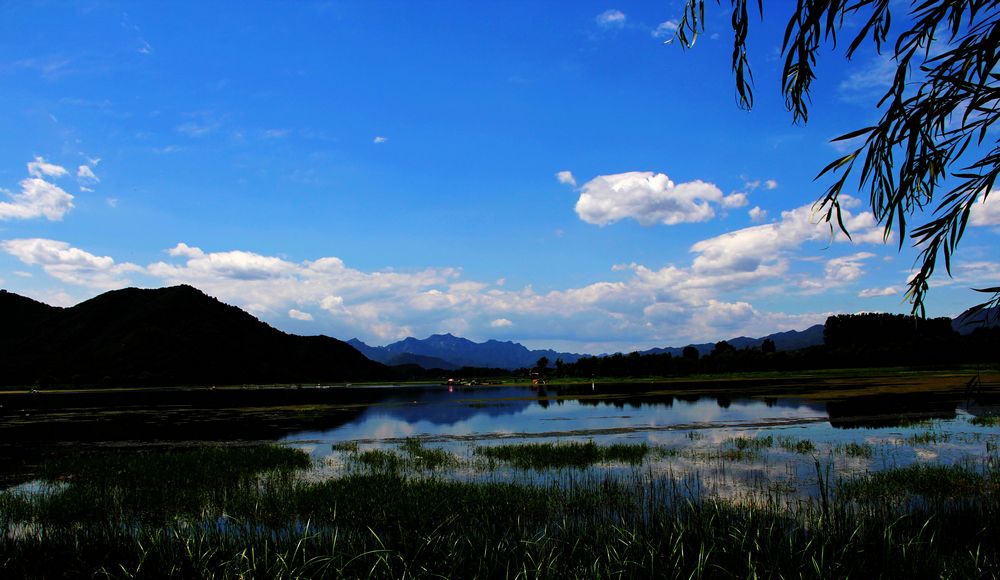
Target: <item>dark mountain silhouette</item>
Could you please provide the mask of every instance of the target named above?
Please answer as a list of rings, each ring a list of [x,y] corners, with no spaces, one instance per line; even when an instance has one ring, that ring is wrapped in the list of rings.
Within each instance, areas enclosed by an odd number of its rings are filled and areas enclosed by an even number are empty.
[[[407,353],[388,354],[383,352],[381,347],[371,347],[355,337],[346,342],[370,359],[390,366],[409,365],[415,365],[424,369],[457,370],[460,366],[440,358]]]
[[[0,319],[5,320],[0,332],[0,383],[11,385],[39,384],[68,385],[141,385],[220,384],[333,381],[389,378],[389,369],[364,357],[346,343],[326,336],[293,336],[275,329],[247,313],[208,296],[193,287],[184,285],[159,289],[126,289],[108,292],[70,308],[51,307],[8,292],[0,293]]]
[[[503,342],[494,340],[479,343],[449,334],[433,334],[425,339],[408,338],[385,346],[377,347],[369,346],[357,339],[352,339],[349,343],[370,358],[385,364],[400,364],[391,361],[398,360],[401,355],[409,355],[417,357],[410,360],[425,368],[449,368],[440,366],[439,360],[451,364],[451,368],[468,367],[488,367],[510,369],[533,367],[539,359],[544,356],[553,364],[557,358],[567,363],[574,362],[585,355],[557,352],[553,350],[530,350],[520,344],[508,341]],[[427,361],[427,356],[435,360]]]
[[[765,340],[769,339],[775,342],[775,351],[791,351],[823,344],[824,340],[824,324],[818,324],[801,331],[793,330],[775,333],[759,338],[739,337],[726,340],[734,349],[760,348]],[[668,353],[675,357],[682,356],[683,347],[668,347],[666,348],[656,348],[643,351],[639,354],[661,354]],[[717,343],[702,343],[689,345],[697,349],[700,355],[704,356],[710,354],[715,347]]]
[[[969,334],[981,328],[994,328],[1000,326],[1000,306],[989,307],[975,312],[971,309],[967,310],[953,319],[952,324],[953,329],[963,335]]]

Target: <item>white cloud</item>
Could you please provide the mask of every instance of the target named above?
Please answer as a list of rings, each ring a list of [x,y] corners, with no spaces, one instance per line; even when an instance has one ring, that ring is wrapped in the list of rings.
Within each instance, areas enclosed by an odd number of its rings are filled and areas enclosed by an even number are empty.
[[[972,226],[993,226],[1000,225],[1000,190],[992,190],[988,195],[984,194],[980,197],[979,201],[972,206],[969,216],[969,221]]]
[[[370,343],[382,343],[410,336],[422,336],[449,329],[476,339],[490,338],[499,328],[517,328],[519,341],[546,340],[554,336],[572,336],[580,344],[612,343],[623,344],[674,345],[799,328],[824,320],[827,313],[792,315],[762,310],[751,302],[768,285],[786,288],[801,277],[789,273],[797,248],[809,242],[831,242],[829,229],[811,222],[808,206],[783,213],[780,222],[743,229],[694,244],[691,263],[650,268],[640,264],[617,265],[606,279],[575,287],[538,293],[530,285],[513,289],[501,279],[487,283],[463,278],[459,268],[431,268],[409,272],[357,270],[333,255],[300,262],[243,250],[211,252],[182,242],[167,250],[165,259],[143,267],[116,263],[111,257],[95,255],[54,240],[9,240],[0,249],[68,283],[98,288],[121,286],[132,271],[154,279],[157,285],[190,284],[281,326],[296,314],[322,312],[322,332],[335,336],[357,336]],[[836,272],[847,272],[854,262],[866,259],[855,254],[847,257]],[[846,213],[848,224],[866,224],[864,215]],[[854,229],[859,239],[867,238],[861,226]],[[833,241],[845,243],[842,235]]]
[[[292,132],[288,129],[268,129],[263,132],[263,136],[267,139],[278,139],[286,137]]]
[[[43,217],[51,221],[59,221],[74,206],[73,202],[74,196],[42,178],[42,176],[61,176],[67,173],[64,168],[46,163],[40,156],[28,164],[28,173],[33,176],[20,181],[21,192],[16,194],[1,189],[12,201],[0,203],[0,220],[21,219],[29,219]]]
[[[571,171],[565,170],[556,173],[556,177],[560,184],[565,184],[573,186],[571,187],[576,187],[577,183],[575,178]]]
[[[90,182],[95,183],[100,181],[91,168],[87,165],[79,165],[77,172],[77,178],[81,180]]]
[[[767,217],[768,213],[766,210],[764,210],[758,206],[756,206],[750,210],[749,210],[748,214],[750,218],[753,222],[758,223],[765,221]]]
[[[863,100],[866,104],[870,97],[883,94],[891,85],[898,66],[886,55],[881,55],[867,63],[851,68],[851,74],[841,82],[838,88],[841,98],[848,101]]]
[[[838,283],[845,283],[852,282],[862,277],[864,273],[864,261],[876,256],[869,252],[858,252],[858,253],[829,260],[826,265],[825,270],[826,279],[831,282]]]
[[[175,130],[180,133],[190,137],[203,137],[215,132],[219,129],[220,125],[214,122],[200,123],[195,122],[186,122],[176,127]]]
[[[142,272],[142,267],[129,263],[116,264],[113,258],[106,256],[98,256],[77,248],[71,247],[68,243],[49,239],[33,238],[35,239],[16,239],[0,242],[0,249],[29,265],[39,265],[50,276],[67,283],[95,288],[108,289],[121,287],[128,284],[127,273]]]
[[[698,274],[764,273],[769,269],[782,266],[782,254],[797,247],[808,241],[820,241],[845,243],[849,241],[835,226],[833,230],[813,212],[812,206],[808,205],[782,212],[780,221],[741,229],[698,242],[691,247],[691,251],[698,254],[693,261],[692,270]],[[851,233],[855,243],[883,243],[881,231],[870,212],[864,212],[856,215],[843,208],[843,221]],[[852,197],[842,196],[842,203],[846,206],[854,205]]]
[[[46,162],[42,157],[36,156],[34,161],[27,163],[27,167],[29,175],[36,178],[51,177],[61,177],[67,175],[68,171],[63,167]]]
[[[382,136],[375,136],[373,140],[374,145],[375,144],[382,144],[387,142],[389,138]]]
[[[619,28],[624,26],[627,18],[625,14],[619,10],[615,9],[609,9],[598,15],[596,18],[597,23],[603,27],[615,27]]]
[[[576,213],[585,222],[602,226],[627,218],[633,218],[642,225],[649,226],[658,223],[670,225],[688,222],[704,222],[716,215],[711,203],[724,204],[722,191],[713,184],[698,180],[676,184],[664,174],[649,172],[628,172],[619,174],[599,176],[584,184],[575,208]]]
[[[677,22],[673,20],[668,20],[660,23],[651,33],[653,37],[658,38],[673,37],[676,33],[679,26]]]
[[[749,202],[746,194],[742,193],[735,193],[723,197],[721,205],[726,208],[737,208],[746,206]]]
[[[773,190],[777,188],[779,183],[775,180],[773,179],[769,179],[765,181],[764,185],[765,189],[769,190]]]
[[[858,297],[863,298],[894,296],[898,294],[898,290],[893,287],[887,287],[883,288],[869,288],[861,290],[858,294]]]
[[[290,318],[302,321],[311,321],[315,319],[312,314],[298,310],[293,308],[288,311],[288,315]]]
[[[112,208],[117,208],[119,202],[118,198],[110,197],[105,200],[108,206]]]
[[[167,253],[189,258],[184,270],[204,274],[223,279],[242,280],[253,280],[276,279],[292,274],[296,269],[296,265],[281,259],[244,251],[234,251],[205,254],[199,249],[180,244]],[[154,275],[162,277],[172,277],[179,271],[179,267],[161,262],[149,266],[149,271]]]
[[[196,258],[202,257],[204,253],[200,248],[189,246],[182,242],[171,248],[166,251],[170,256]]]

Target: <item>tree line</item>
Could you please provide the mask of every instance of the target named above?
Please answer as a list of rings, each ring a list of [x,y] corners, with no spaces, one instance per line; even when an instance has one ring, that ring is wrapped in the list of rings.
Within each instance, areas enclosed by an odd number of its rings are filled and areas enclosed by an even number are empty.
[[[703,356],[692,346],[686,347],[679,357],[668,353],[644,354],[637,352],[588,357],[573,363],[556,362],[556,368],[548,368],[548,360],[535,368],[548,376],[561,378],[679,376],[695,374],[772,371],[793,371],[832,368],[880,367],[950,367],[966,364],[1000,365],[1000,328],[979,328],[968,334],[960,334],[953,329],[950,318],[925,319],[901,314],[867,313],[863,314],[830,316],[826,321],[823,344],[792,351],[778,351],[773,341],[767,338],[760,347],[737,349],[726,341],[717,342],[711,352]]]

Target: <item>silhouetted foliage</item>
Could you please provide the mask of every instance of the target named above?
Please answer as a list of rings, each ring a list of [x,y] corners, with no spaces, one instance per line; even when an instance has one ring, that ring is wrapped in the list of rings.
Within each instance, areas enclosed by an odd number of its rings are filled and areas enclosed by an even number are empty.
[[[1000,169],[1000,141],[991,130],[1000,115],[1000,50],[1000,4],[995,0],[910,0],[907,18],[899,18],[903,3],[884,0],[800,0],[795,3],[782,40],[782,94],[795,122],[807,122],[817,56],[826,42],[836,47],[846,22],[856,26],[857,31],[846,46],[845,57],[851,59],[862,45],[872,45],[877,53],[887,52],[896,71],[885,94],[875,104],[883,113],[875,124],[855,130],[834,139],[850,146],[861,143],[818,173],[836,177],[817,204],[828,222],[849,234],[841,217],[840,196],[852,174],[858,178],[857,188],[868,194],[872,212],[888,239],[895,229],[901,248],[907,233],[907,221],[928,208],[927,221],[914,227],[908,236],[920,251],[920,269],[910,280],[908,294],[915,314],[924,315],[924,302],[940,255],[950,275],[952,257],[963,235],[973,205],[992,195]],[[730,0],[733,37],[732,65],[740,107],[748,109],[753,106],[753,82],[747,50],[750,21],[749,0]],[[682,46],[691,47],[705,26],[705,0],[687,0],[676,34]],[[993,296],[981,306],[1000,305],[1000,287],[977,289]],[[903,30],[893,30],[892,22],[904,22]],[[763,1],[757,0],[757,11],[763,19]]]
[[[871,314],[831,316],[826,323],[826,344],[795,350],[775,351],[773,341],[764,341],[760,348],[736,349],[726,341],[718,342],[709,356],[698,358],[698,351],[692,346],[686,347],[682,357],[673,357],[669,353],[649,354],[632,353],[627,356],[620,353],[604,357],[588,357],[563,367],[564,376],[588,377],[595,376],[619,377],[684,376],[689,374],[767,371],[791,371],[833,368],[872,367],[953,367],[961,364],[980,363],[997,366],[1000,361],[1000,327],[981,328],[963,336],[953,330],[948,318],[926,319],[904,315],[875,313]]]

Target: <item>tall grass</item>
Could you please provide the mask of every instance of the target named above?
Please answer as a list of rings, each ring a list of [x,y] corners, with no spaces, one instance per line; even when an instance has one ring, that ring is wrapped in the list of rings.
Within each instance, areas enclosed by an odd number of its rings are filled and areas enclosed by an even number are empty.
[[[539,470],[565,468],[585,468],[599,463],[618,462],[634,465],[641,464],[647,455],[652,452],[652,448],[644,443],[634,444],[615,444],[600,446],[590,441],[585,443],[573,442],[501,445],[476,448],[475,454],[492,460],[504,462],[517,468]]]
[[[693,495],[674,479],[635,469],[622,479],[595,472],[570,470],[568,476],[533,484],[496,481],[464,482],[424,473],[410,459],[434,454],[422,444],[406,442],[394,455],[405,462],[399,469],[369,469],[318,482],[293,476],[309,459],[298,451],[269,447],[257,451],[221,448],[168,454],[121,454],[74,463],[48,466],[47,479],[66,483],[34,494],[0,493],[0,563],[5,577],[314,577],[549,577],[663,577],[667,578],[794,577],[994,577],[1000,574],[1000,513],[995,472],[964,468],[895,470],[835,486],[826,506],[807,500],[790,509],[784,503],[726,501]],[[157,479],[156,469],[166,466],[211,480],[203,483],[193,477],[158,498],[158,509],[150,510],[136,490]],[[926,493],[925,485],[933,489],[961,488],[960,501],[915,504],[897,501],[879,490],[892,488],[901,493]],[[623,457],[624,450],[583,443],[597,447],[602,457]],[[222,467],[223,476],[214,478],[207,457]],[[517,458],[539,452],[534,446],[526,446]],[[573,450],[575,457],[593,452],[587,447]]]

